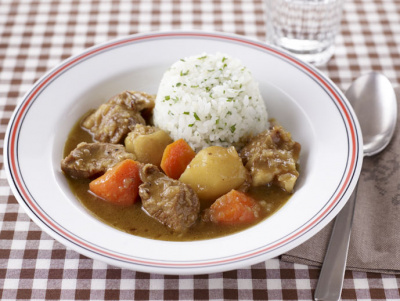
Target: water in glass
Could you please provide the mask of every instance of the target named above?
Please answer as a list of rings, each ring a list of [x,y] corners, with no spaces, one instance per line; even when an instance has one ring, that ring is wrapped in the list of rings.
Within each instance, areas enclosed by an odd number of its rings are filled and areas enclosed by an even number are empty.
[[[327,62],[333,54],[334,50],[334,40],[339,30],[342,11],[343,0],[266,0],[267,30],[267,38],[271,43],[281,47],[296,55],[306,61],[317,65],[321,65]]]

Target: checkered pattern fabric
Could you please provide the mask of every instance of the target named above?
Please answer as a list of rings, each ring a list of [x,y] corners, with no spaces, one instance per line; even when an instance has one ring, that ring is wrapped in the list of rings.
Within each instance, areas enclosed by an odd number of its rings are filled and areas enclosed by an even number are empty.
[[[167,276],[137,272],[113,267],[101,262],[87,258],[65,247],[40,230],[21,209],[11,191],[6,180],[3,164],[3,155],[0,155],[0,299],[5,300],[23,299],[28,300],[59,299],[100,300],[270,300],[311,300],[319,274],[318,268],[282,262],[277,258],[246,268],[229,272],[194,276]],[[66,58],[92,45],[118,37],[141,32],[177,29],[191,29],[214,30],[239,34],[265,41],[264,0],[42,0],[0,0],[0,138],[1,154],[7,124],[16,105],[21,97],[40,76]],[[371,70],[382,72],[396,85],[400,83],[400,0],[350,0],[345,2],[341,33],[337,40],[335,55],[326,66],[320,68],[341,88],[345,89],[356,76]],[[346,271],[342,296],[344,300],[356,299],[361,300],[400,300],[400,276]]]

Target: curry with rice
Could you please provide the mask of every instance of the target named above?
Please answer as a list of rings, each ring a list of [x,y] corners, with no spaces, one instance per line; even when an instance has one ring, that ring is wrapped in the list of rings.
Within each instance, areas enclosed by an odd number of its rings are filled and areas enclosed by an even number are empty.
[[[292,195],[296,181],[299,175],[298,166],[300,144],[292,140],[290,133],[272,121],[270,128],[254,136],[245,137],[241,146],[208,146],[196,152],[184,139],[173,140],[167,132],[154,126],[151,121],[152,113],[155,103],[155,97],[143,92],[125,91],[113,97],[94,111],[89,112],[82,117],[72,129],[66,142],[61,167],[67,178],[71,189],[80,202],[96,217],[111,226],[131,234],[153,239],[177,241],[188,241],[214,238],[234,233],[255,225],[277,211]]]

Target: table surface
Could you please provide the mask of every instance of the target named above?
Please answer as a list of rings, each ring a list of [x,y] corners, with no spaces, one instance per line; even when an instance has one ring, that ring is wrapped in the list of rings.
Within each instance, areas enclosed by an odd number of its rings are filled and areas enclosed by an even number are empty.
[[[319,274],[320,268],[282,262],[276,258],[242,269],[221,273],[190,276],[168,276],[138,272],[114,267],[79,254],[54,240],[33,223],[18,204],[6,180],[1,150],[0,165],[0,298],[4,300],[27,299],[76,299],[111,300],[120,299],[157,300],[161,299],[176,300],[308,300],[312,299]],[[114,1],[54,0],[0,0],[0,129],[1,149],[9,119],[18,101],[39,77],[66,58],[92,45],[126,35],[152,31],[178,29],[196,29],[220,31],[239,34],[265,41],[265,26],[262,0],[119,0]],[[326,66],[319,68],[325,73],[342,89],[346,89],[354,78],[363,73],[374,70],[384,73],[394,85],[400,84],[400,0],[350,0],[345,2],[341,32],[337,39],[335,55]],[[346,271],[342,299],[374,300],[379,299],[400,300],[400,276],[370,273]]]

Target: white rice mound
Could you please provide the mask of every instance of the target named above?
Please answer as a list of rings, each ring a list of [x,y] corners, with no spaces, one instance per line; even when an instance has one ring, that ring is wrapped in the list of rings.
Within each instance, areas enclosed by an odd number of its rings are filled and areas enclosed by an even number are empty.
[[[159,86],[153,115],[154,125],[165,131],[175,140],[182,138],[196,151],[212,145],[218,145],[226,147],[232,145],[240,146],[240,142],[250,135],[256,135],[268,128],[268,116],[265,104],[259,91],[258,85],[253,78],[251,73],[240,61],[225,54],[218,53],[216,54],[203,54],[182,59],[171,66],[165,73]]]

